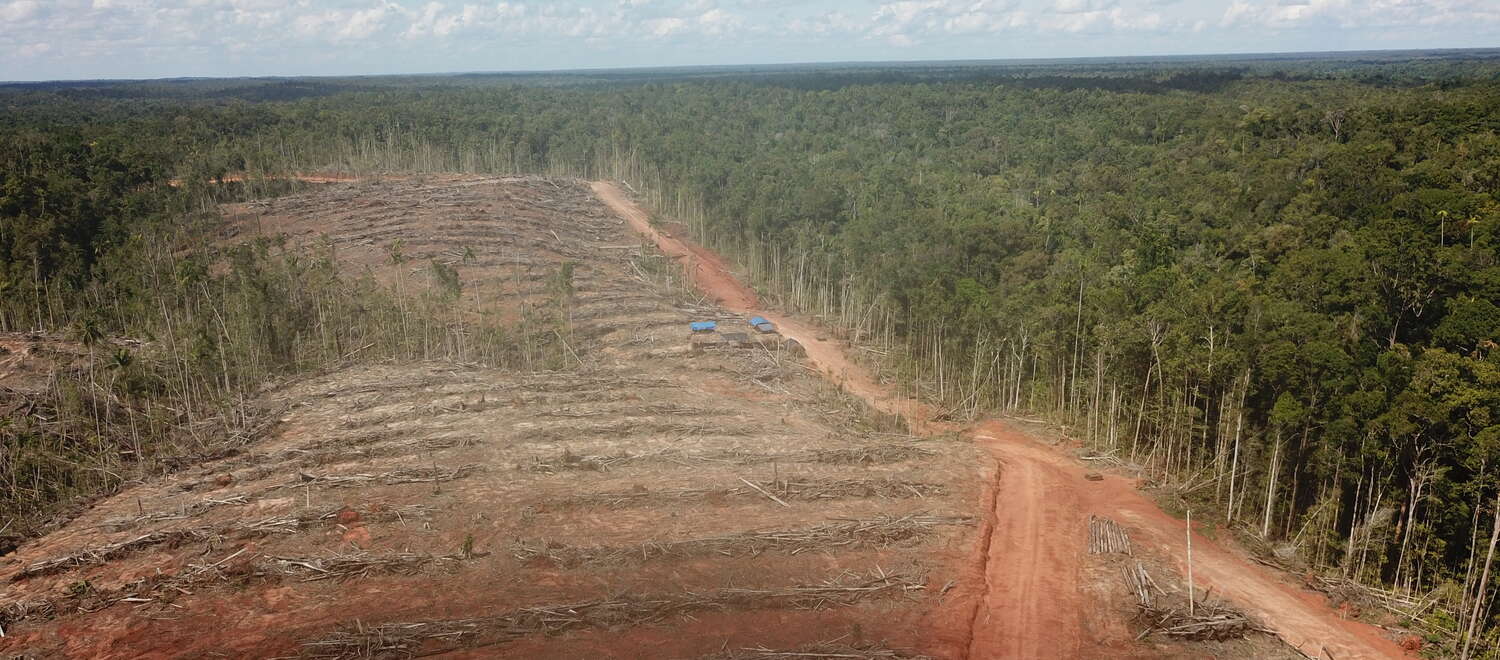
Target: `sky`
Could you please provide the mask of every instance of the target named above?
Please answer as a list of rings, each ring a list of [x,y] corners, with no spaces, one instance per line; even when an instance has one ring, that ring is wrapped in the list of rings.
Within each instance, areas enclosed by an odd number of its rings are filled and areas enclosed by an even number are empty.
[[[1500,46],[1500,0],[709,0],[584,0],[483,2],[419,0],[0,0],[0,81],[201,76],[346,75],[813,62],[1072,57],[1485,47]]]

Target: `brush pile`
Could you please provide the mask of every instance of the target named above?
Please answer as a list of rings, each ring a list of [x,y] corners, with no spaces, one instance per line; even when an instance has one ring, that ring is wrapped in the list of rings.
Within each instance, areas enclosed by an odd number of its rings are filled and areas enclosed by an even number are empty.
[[[571,630],[658,624],[702,612],[757,609],[819,609],[877,599],[898,598],[925,589],[922,576],[886,573],[878,570],[870,575],[845,575],[822,584],[800,585],[776,589],[725,589],[657,595],[626,596],[574,603],[524,608],[489,617],[441,621],[358,625],[305,645],[308,654],[320,658],[348,658],[408,657],[420,652],[433,652],[436,647],[459,648],[502,643],[534,635],[554,635]]]
[[[451,469],[433,468],[406,468],[378,474],[365,473],[342,475],[313,475],[299,472],[299,479],[279,488],[297,488],[313,486],[324,488],[340,488],[361,487],[373,484],[392,485],[427,482],[438,483],[457,480],[483,470],[483,466],[471,464]]]
[[[22,621],[53,618],[64,614],[96,612],[118,604],[144,605],[160,602],[167,603],[213,585],[297,578],[304,582],[327,580],[353,580],[376,574],[415,574],[430,566],[451,567],[480,554],[436,555],[406,552],[385,554],[363,552],[300,557],[289,556],[263,557],[243,547],[214,563],[191,563],[182,571],[175,573],[159,573],[141,578],[116,588],[101,588],[86,580],[75,581],[63,593],[47,599],[17,600],[0,606],[0,628]]]
[[[745,648],[724,651],[704,658],[703,660],[778,660],[795,658],[801,660],[811,659],[818,660],[928,660],[929,656],[919,655],[891,648],[883,644],[851,643],[841,638],[821,642],[787,650],[778,650],[765,647]]]
[[[1184,602],[1168,603],[1167,592],[1159,587],[1140,562],[1125,568],[1126,580],[1137,597],[1137,620],[1145,625],[1137,639],[1143,639],[1152,634],[1159,634],[1178,639],[1197,641],[1209,640],[1220,641],[1243,638],[1252,632],[1275,634],[1220,600],[1211,598],[1211,590],[1201,599],[1190,603]]]
[[[651,504],[677,502],[699,499],[760,498],[773,495],[782,500],[797,500],[810,501],[867,498],[896,499],[923,498],[945,494],[943,485],[890,479],[862,479],[793,481],[778,479],[754,484],[723,488],[694,488],[659,490],[638,489],[627,491],[593,493],[568,497],[555,502],[554,506],[565,509],[592,507],[624,508]]]
[[[162,545],[178,545],[193,541],[206,541],[217,537],[211,531],[193,528],[189,529],[154,532],[123,541],[80,550],[72,554],[53,558],[32,564],[12,576],[11,581],[18,581],[34,577],[62,572],[84,566],[101,565],[113,559],[131,554],[145,548]]]
[[[623,453],[607,455],[584,455],[565,450],[555,457],[532,456],[528,461],[514,465],[520,471],[550,474],[566,471],[594,471],[603,472],[633,464],[672,464],[682,466],[710,464],[759,465],[770,463],[813,463],[837,465],[881,465],[928,458],[937,455],[934,451],[902,443],[879,443],[843,448],[769,454],[735,449],[704,452],[685,452],[669,449],[637,453]]]
[[[315,581],[329,579],[354,579],[382,573],[415,574],[428,565],[443,565],[450,566],[468,558],[462,555],[435,555],[406,552],[387,554],[358,552],[347,554],[336,554],[325,557],[269,557],[268,562],[259,568],[263,571],[274,571],[292,577],[299,577],[306,581]]]
[[[513,548],[514,557],[523,562],[543,560],[564,567],[616,564],[707,556],[756,556],[769,551],[790,554],[839,548],[884,546],[927,537],[939,526],[971,525],[974,519],[966,516],[909,515],[900,517],[886,516],[865,520],[843,520],[800,529],[761,531],[667,542],[650,542],[629,546],[575,546],[541,541],[519,542]]]

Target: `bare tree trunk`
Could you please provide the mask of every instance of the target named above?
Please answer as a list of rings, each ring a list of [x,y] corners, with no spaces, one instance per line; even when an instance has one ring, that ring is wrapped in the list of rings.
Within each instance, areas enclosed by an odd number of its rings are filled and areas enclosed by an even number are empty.
[[[1464,641],[1460,655],[1460,660],[1467,660],[1470,656],[1471,643],[1484,600],[1483,595],[1487,585],[1497,540],[1500,540],[1500,493],[1497,493],[1492,533],[1488,546],[1484,566],[1476,592],[1477,594],[1464,637]]]
[[[1392,586],[1398,589],[1402,588],[1402,582],[1403,576],[1410,580],[1410,576],[1407,567],[1407,555],[1412,535],[1416,512],[1427,477],[1428,472],[1426,463],[1418,462],[1414,467],[1413,473],[1409,478],[1409,485],[1406,522],[1403,529],[1401,544],[1398,553],[1397,564]]]
[[[1272,457],[1270,467],[1270,475],[1267,490],[1267,495],[1263,521],[1262,538],[1267,538],[1269,531],[1272,515],[1276,483],[1279,470],[1280,444],[1280,432],[1278,431],[1274,440]]]
[[[1141,440],[1141,434],[1144,417],[1144,408],[1150,392],[1151,377],[1155,370],[1155,365],[1148,366],[1148,372],[1144,384],[1138,409],[1137,420],[1135,427],[1134,435],[1132,439],[1132,447],[1131,458],[1132,462],[1136,462],[1137,458],[1137,454]]]
[[[1117,428],[1118,409],[1119,397],[1117,385],[1112,383],[1110,399],[1110,409],[1108,429],[1109,445],[1111,451],[1115,451],[1118,447]]]
[[[1361,505],[1365,502],[1362,498],[1364,493],[1365,465],[1362,457],[1358,478],[1356,482],[1350,530],[1346,545],[1346,550],[1343,562],[1342,575],[1347,578],[1350,576],[1350,569],[1354,566],[1356,542],[1360,529],[1360,517],[1364,510]]]
[[[1477,559],[1477,542],[1479,530],[1480,510],[1482,506],[1482,494],[1476,492],[1476,500],[1472,516],[1470,542],[1470,552],[1467,562],[1460,605],[1458,609],[1459,613],[1468,612],[1468,600],[1475,585],[1474,580],[1474,570]],[[1482,459],[1478,476],[1475,481],[1482,484],[1488,463]]]
[[[1079,365],[1082,348],[1081,325],[1084,288],[1084,281],[1083,272],[1080,270],[1080,277],[1077,301],[1074,344],[1072,360],[1072,369],[1071,382],[1072,388],[1070,402],[1072,414],[1076,415],[1079,403],[1078,374]]]
[[[1230,478],[1228,504],[1226,515],[1226,524],[1233,521],[1235,506],[1235,482],[1238,469],[1238,461],[1240,450],[1240,440],[1243,427],[1244,405],[1248,390],[1249,373],[1248,368],[1245,373],[1245,383],[1242,387],[1242,392],[1236,417],[1236,426],[1234,434],[1231,466],[1229,474]]]

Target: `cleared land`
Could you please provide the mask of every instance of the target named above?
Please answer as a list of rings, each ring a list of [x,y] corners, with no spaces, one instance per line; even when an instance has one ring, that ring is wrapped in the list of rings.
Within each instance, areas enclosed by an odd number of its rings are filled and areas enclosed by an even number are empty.
[[[224,243],[283,233],[293,243],[329,243],[348,271],[415,286],[433,259],[452,265],[464,284],[461,303],[474,314],[560,313],[570,364],[531,374],[444,362],[353,366],[266,391],[258,405],[274,424],[235,455],[110,497],[61,529],[0,559],[0,646],[6,653],[82,657],[320,656],[362,657],[458,650],[523,657],[754,657],[751,648],[879,654],[889,647],[948,654],[924,640],[971,543],[984,463],[970,443],[909,437],[876,424],[864,408],[788,355],[762,348],[691,353],[685,324],[705,317],[736,324],[738,318],[674,287],[670,266],[577,182],[451,177],[330,185],[301,195],[233,208]],[[564,263],[571,264],[570,291],[560,296],[556,285]],[[398,240],[406,258],[396,263],[389,254]]]
[[[448,176],[336,183],[302,194],[230,208],[222,244],[273,236],[333,255],[347,272],[419,293],[446,267],[459,276],[461,314],[511,320],[517,350],[536,351],[539,370],[496,369],[465,361],[463,331],[448,334],[441,352],[458,360],[352,365],[265,391],[256,403],[268,425],[231,456],[110,497],[59,530],[0,559],[0,651],[40,656],[117,657],[285,656],[396,657],[447,653],[453,657],[834,658],[971,657],[1301,657],[1267,630],[1317,655],[1319,642],[1338,658],[1398,655],[1394,646],[1206,537],[1195,539],[1197,581],[1227,595],[1225,640],[1197,634],[1174,613],[1184,602],[1181,522],[1165,516],[1119,475],[1089,481],[1078,461],[1008,422],[987,421],[972,431],[930,421],[924,405],[896,397],[806,323],[767,312],[713,253],[652,229],[644,213],[613,186],[561,180]],[[769,316],[806,347],[806,359],[766,347],[693,352],[685,326],[695,319],[738,325],[753,312]],[[1130,538],[1130,549],[1090,552],[1095,514]],[[898,432],[897,415],[910,421],[919,435]]]

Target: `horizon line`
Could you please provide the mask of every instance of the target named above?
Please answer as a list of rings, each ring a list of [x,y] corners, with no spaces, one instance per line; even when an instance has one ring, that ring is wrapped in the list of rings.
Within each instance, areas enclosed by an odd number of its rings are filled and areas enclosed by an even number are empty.
[[[0,86],[39,85],[77,83],[135,83],[228,80],[288,80],[468,76],[521,76],[649,72],[659,71],[723,70],[775,67],[805,68],[851,66],[912,66],[952,64],[1001,64],[1186,60],[1197,58],[1249,58],[1262,59],[1279,58],[1294,59],[1312,56],[1390,55],[1430,53],[1493,53],[1500,56],[1500,46],[1385,49],[1352,49],[1317,51],[1242,51],[1051,57],[927,59],[895,60],[858,60],[755,62],[728,64],[696,64],[533,69],[488,69],[395,73],[269,74],[230,76],[193,76],[74,78],[20,80],[0,80]]]

